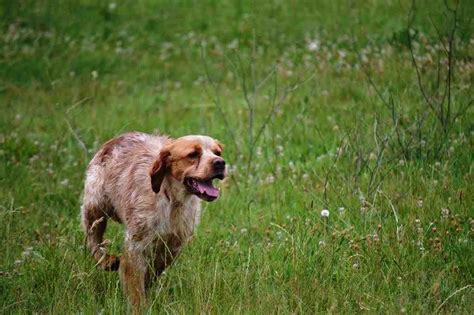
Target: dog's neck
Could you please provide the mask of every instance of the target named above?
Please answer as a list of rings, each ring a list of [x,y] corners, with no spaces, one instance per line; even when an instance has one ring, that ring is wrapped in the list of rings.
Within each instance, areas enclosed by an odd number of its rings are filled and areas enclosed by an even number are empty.
[[[192,236],[195,226],[199,223],[200,213],[200,204],[201,200],[196,196],[189,193],[182,183],[172,178],[165,178],[161,186],[160,191],[157,195],[157,202],[162,203],[166,203],[169,207],[169,217],[171,230],[168,232],[176,236],[179,240],[183,241]]]
[[[172,209],[182,208],[185,204],[198,202],[199,204],[201,200],[197,197],[189,193],[181,182],[171,177],[167,177],[163,180],[160,191],[158,194],[158,199],[163,198],[169,202]]]

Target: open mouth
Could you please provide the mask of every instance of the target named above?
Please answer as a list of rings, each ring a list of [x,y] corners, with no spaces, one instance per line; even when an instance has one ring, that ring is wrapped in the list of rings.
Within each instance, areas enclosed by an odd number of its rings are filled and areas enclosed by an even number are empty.
[[[220,192],[219,188],[214,187],[212,182],[216,178],[220,180],[224,179],[224,174],[217,174],[207,179],[200,179],[189,177],[185,178],[184,183],[188,191],[193,194],[206,201],[213,201],[218,198]]]

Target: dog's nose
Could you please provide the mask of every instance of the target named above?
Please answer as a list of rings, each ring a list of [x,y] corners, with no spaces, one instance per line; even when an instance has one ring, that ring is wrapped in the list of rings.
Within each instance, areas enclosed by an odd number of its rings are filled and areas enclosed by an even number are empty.
[[[220,158],[213,160],[213,164],[214,170],[220,172],[225,170],[225,163],[224,159]]]

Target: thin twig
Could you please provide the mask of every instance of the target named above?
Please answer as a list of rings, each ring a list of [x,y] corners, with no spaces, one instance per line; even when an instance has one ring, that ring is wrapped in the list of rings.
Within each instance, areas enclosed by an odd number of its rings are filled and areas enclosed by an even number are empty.
[[[81,139],[79,135],[75,132],[67,118],[65,118],[65,120],[69,130],[72,134],[76,140],[83,151],[84,153],[84,160],[86,161],[89,159],[88,155],[88,151],[86,146],[82,140]]]
[[[237,138],[235,134],[232,129],[231,125],[227,118],[227,116],[224,111],[222,107],[222,102],[221,104],[219,89],[217,84],[212,78],[210,74],[208,65],[206,60],[205,51],[204,47],[202,47],[201,55],[201,59],[204,66],[205,73],[207,81],[213,87],[215,97],[211,97],[209,92],[205,89],[207,93],[212,99],[216,108],[224,123],[226,132],[228,133],[235,145],[235,147],[238,157],[240,154],[239,143],[237,142]]]
[[[453,297],[453,296],[466,289],[471,288],[474,286],[470,284],[469,284],[455,291],[446,298],[440,305],[436,310],[436,313],[438,313],[447,301]]]

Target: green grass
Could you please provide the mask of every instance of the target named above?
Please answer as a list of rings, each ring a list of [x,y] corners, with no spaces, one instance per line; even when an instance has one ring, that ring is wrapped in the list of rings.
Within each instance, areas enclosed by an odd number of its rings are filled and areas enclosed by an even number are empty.
[[[0,239],[0,313],[122,313],[128,310],[117,274],[99,271],[85,248],[79,221],[79,204],[86,164],[103,141],[128,130],[157,131],[172,135],[209,134],[225,144],[225,157],[231,167],[219,201],[204,205],[203,218],[195,239],[187,246],[174,266],[163,275],[150,292],[151,313],[358,313],[472,313],[474,296],[473,217],[473,112],[471,108],[443,132],[422,98],[405,39],[409,1],[182,1],[117,1],[115,9],[108,1],[0,1]],[[450,21],[441,0],[419,2],[413,29],[424,80],[432,92],[436,75],[436,55],[444,54],[432,22],[444,32]],[[461,1],[457,33],[455,75],[452,97],[454,110],[472,102],[473,58],[472,1]],[[409,138],[411,123],[424,113],[428,115],[413,145],[400,149],[396,131]],[[119,253],[123,237],[122,226],[110,224],[107,232],[112,252]],[[369,75],[386,100],[392,94],[399,117],[396,127],[391,114],[368,80]],[[331,212],[327,220],[319,215],[325,207]],[[441,154],[432,153],[441,142]]]

